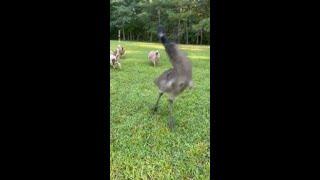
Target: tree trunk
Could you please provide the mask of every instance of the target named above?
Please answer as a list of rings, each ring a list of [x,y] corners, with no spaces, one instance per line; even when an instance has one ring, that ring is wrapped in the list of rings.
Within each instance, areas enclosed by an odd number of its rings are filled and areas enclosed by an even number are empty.
[[[179,32],[180,28],[180,17],[179,19],[178,25],[177,36],[177,42],[179,45],[180,41],[180,36]]]
[[[121,35],[121,30],[119,28],[118,33],[118,40],[120,43]]]
[[[197,45],[198,43],[199,36],[197,32],[197,36],[196,43]]]
[[[200,43],[202,46],[203,34],[203,30],[201,28],[200,35],[201,38],[200,39]]]
[[[160,19],[160,9],[158,9],[158,16],[159,24],[161,24]]]
[[[188,26],[187,22],[187,20],[185,24],[186,30],[186,44],[190,44],[188,42],[188,29],[187,24]]]
[[[123,39],[125,42],[125,32],[123,27]]]
[[[180,44],[180,25],[181,27],[180,22],[181,22],[180,15],[179,15],[178,29],[177,35],[178,37],[178,44]],[[180,13],[181,15],[182,9],[182,8],[180,8]]]

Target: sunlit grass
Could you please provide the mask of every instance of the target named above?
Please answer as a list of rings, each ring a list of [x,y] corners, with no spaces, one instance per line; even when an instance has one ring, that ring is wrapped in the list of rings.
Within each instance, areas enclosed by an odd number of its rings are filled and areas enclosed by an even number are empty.
[[[111,118],[110,125],[111,129],[110,140],[110,175],[111,179],[209,179],[210,171],[210,138],[209,134],[210,130],[209,110],[210,86],[210,46],[181,45],[179,46],[189,57],[193,65],[193,80],[195,85],[195,89],[184,91],[176,100],[174,106],[174,115],[176,119],[176,126],[173,132],[169,131],[167,124],[169,108],[166,95],[161,99],[159,111],[153,116],[150,112],[150,108],[156,101],[158,94],[158,90],[152,81],[164,71],[171,67],[163,46],[159,43],[126,42],[110,41],[111,49],[114,50],[118,44],[125,46],[127,54],[121,61],[122,69],[110,69],[110,90],[111,106],[110,110]],[[158,49],[161,55],[160,65],[154,68],[147,59],[148,52]]]

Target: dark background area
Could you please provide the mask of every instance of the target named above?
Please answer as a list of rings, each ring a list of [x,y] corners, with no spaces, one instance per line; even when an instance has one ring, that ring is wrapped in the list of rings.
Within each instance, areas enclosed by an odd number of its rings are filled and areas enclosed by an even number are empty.
[[[107,56],[109,50],[108,25],[108,3],[102,0],[94,1],[61,1],[47,1],[15,2],[1,6],[10,11],[5,12],[4,20],[2,25],[3,29],[3,59],[2,67],[4,71],[2,87],[5,91],[2,95],[3,111],[2,115],[3,129],[9,131],[4,134],[3,153],[6,160],[2,160],[4,176],[13,179],[46,179],[50,178],[59,179],[106,179],[108,172],[108,144],[103,140],[109,140],[103,135],[109,132],[103,132],[103,128],[108,120],[108,114],[104,114],[109,102],[108,86],[109,66]]]
[[[5,176],[15,179],[19,176],[24,178],[43,179],[49,177],[58,179],[104,179],[103,174],[108,174],[108,160],[103,151],[108,154],[108,132],[102,129],[108,126],[108,92],[109,66],[107,62],[107,53],[109,44],[108,31],[108,3],[101,0],[97,1],[14,2],[3,7],[11,10],[6,13],[2,22],[3,48],[2,66],[3,70],[2,92],[2,126],[4,130],[2,149]],[[310,67],[309,59],[315,59],[310,52],[313,46],[307,40],[314,39],[307,21],[311,21],[308,13],[296,13],[295,8],[305,9],[299,4],[267,4],[255,2],[240,2],[229,4],[222,1],[217,1],[216,41],[214,50],[215,62],[213,69],[214,90],[216,102],[210,104],[216,106],[216,118],[215,122],[216,138],[214,162],[216,167],[214,176],[218,179],[259,179],[263,177],[286,179],[293,176],[305,178],[313,172],[308,160],[313,160],[312,152],[316,152],[314,147],[317,141],[310,143],[316,132],[306,126],[312,123],[307,120],[318,119],[310,114],[315,108],[308,100],[315,101],[311,94],[317,81],[312,79],[317,77]]]
[[[235,2],[217,1],[216,32],[217,43],[214,52],[215,63],[213,71],[213,77],[216,102],[216,126],[216,141],[216,171],[214,175],[216,179],[299,179],[314,178],[316,173],[312,162],[316,162],[315,155],[317,151],[314,144],[316,135],[314,127],[316,113],[314,104],[317,91],[315,87],[316,77],[312,59],[316,57],[314,49],[317,45],[310,43],[315,41],[314,10],[310,4],[295,2],[286,2],[268,3],[253,1],[243,1]]]

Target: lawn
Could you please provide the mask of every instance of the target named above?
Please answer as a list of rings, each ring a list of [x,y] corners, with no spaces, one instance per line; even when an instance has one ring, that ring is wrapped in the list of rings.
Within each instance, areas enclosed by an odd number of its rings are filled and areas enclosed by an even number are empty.
[[[126,48],[126,56],[121,60],[122,70],[110,68],[110,112],[111,116],[110,123],[110,179],[209,179],[210,173],[210,71],[210,46],[180,45],[181,50],[187,54],[191,61],[193,66],[193,76],[194,88],[190,90],[186,90],[175,99],[173,112],[176,120],[176,125],[173,131],[170,131],[167,124],[169,111],[167,97],[165,94],[160,101],[158,112],[152,115],[150,110],[157,100],[158,90],[153,81],[158,76],[164,71],[172,67],[161,43],[153,43],[117,41],[110,41],[111,49],[114,50],[119,43]],[[147,59],[148,52],[158,49],[161,55],[160,65],[154,68]]]

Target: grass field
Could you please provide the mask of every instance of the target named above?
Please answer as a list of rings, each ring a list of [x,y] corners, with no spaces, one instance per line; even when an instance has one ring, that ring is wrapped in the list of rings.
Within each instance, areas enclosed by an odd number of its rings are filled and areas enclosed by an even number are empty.
[[[117,45],[120,44],[126,48],[126,56],[121,60],[122,70],[110,68],[110,94],[111,102],[110,115],[111,113],[110,130],[110,179],[209,179],[210,173],[210,99],[210,46],[180,45],[181,50],[185,52],[192,62],[193,68],[193,76],[194,88],[186,91],[176,98],[174,105],[174,116],[176,120],[176,125],[173,131],[170,131],[167,125],[169,109],[166,94],[160,100],[158,112],[154,115],[151,114],[151,107],[155,104],[158,94],[158,90],[153,81],[158,76],[164,71],[171,67],[163,46],[159,43],[127,42],[110,41],[111,49],[115,50]],[[161,55],[160,65],[154,68],[147,59],[148,52],[158,49]]]

